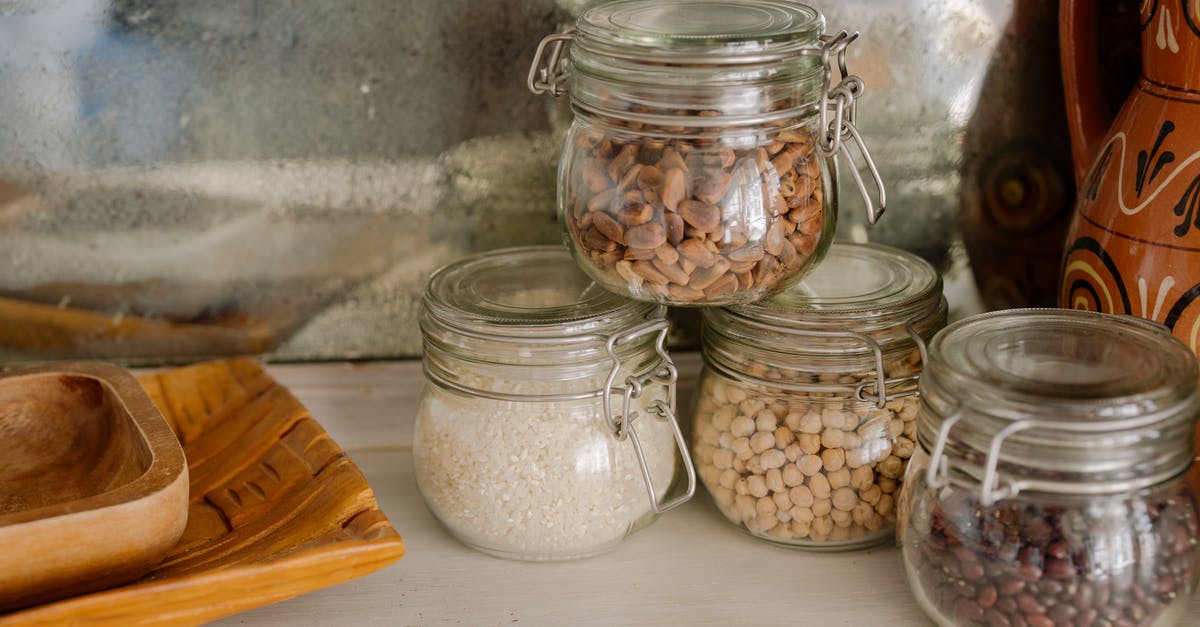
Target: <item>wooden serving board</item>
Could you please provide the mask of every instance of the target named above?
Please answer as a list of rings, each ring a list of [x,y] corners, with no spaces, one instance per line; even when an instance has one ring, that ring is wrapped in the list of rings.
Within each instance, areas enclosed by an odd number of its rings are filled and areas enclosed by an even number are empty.
[[[380,510],[362,473],[293,395],[271,378],[257,361],[248,358],[201,364],[144,376],[139,379],[182,442],[190,473],[190,506],[187,527],[179,542],[150,574],[132,584],[0,616],[0,626],[75,623],[94,625],[192,625],[285,599],[361,576],[399,560],[404,554],[404,543]]]

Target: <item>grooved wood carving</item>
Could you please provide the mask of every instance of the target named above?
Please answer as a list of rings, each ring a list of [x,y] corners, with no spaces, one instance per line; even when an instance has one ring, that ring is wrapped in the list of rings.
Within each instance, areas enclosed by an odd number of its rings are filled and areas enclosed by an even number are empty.
[[[56,623],[71,620],[102,625],[188,625],[210,620],[352,579],[391,564],[403,556],[404,543],[380,510],[362,473],[291,393],[272,379],[254,359],[238,359],[191,366],[142,377],[141,382],[181,440],[188,463],[191,482],[189,520],[181,540],[149,575],[131,585],[1,616],[0,625]]]

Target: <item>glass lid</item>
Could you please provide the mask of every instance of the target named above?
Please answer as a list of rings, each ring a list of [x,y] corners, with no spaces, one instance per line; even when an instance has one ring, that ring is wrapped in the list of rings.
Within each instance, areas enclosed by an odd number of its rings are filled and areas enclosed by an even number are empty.
[[[731,1],[727,0],[683,0],[672,2],[657,0],[625,0],[598,5],[586,11],[577,22],[580,41],[622,48],[652,50],[668,55],[674,52],[692,55],[720,51],[725,58],[715,57],[709,63],[737,62],[740,56],[758,56],[764,53],[786,53],[813,43],[824,28],[824,19],[816,10],[800,3],[770,0]]]
[[[832,314],[847,319],[873,318],[878,316],[909,318],[936,307],[940,300],[942,288],[942,278],[930,264],[914,254],[881,245],[835,242],[829,248],[822,262],[802,281],[768,300],[728,308],[733,312],[752,318],[777,322],[814,320],[827,321]]]
[[[552,334],[584,333],[626,323],[654,310],[656,305],[639,303],[620,297],[597,286],[579,269],[566,250],[560,247],[540,246],[496,250],[450,264],[434,273],[427,284],[424,300],[427,312],[444,323],[459,328],[477,328],[482,331],[505,333],[497,328],[545,328]]]
[[[973,396],[973,390],[985,396],[990,388],[1043,405],[1056,405],[1055,418],[1095,421],[1098,406],[1109,406],[1113,418],[1174,406],[1196,396],[1197,370],[1191,351],[1173,339],[1165,328],[1134,317],[1068,310],[1047,309],[1043,310],[1010,310],[974,317],[949,326],[929,347],[936,378],[955,395]],[[1084,403],[1088,408],[1075,412],[1062,409]]]
[[[936,458],[943,447],[954,471],[947,476],[967,477],[978,483],[985,503],[1023,491],[1041,491],[1068,494],[1119,492],[1154,485],[1182,473],[1194,460],[1194,428],[1200,401],[1197,391],[1198,368],[1192,352],[1163,326],[1132,317],[1062,309],[1025,309],[979,315],[951,324],[934,338],[920,383],[922,396],[917,439]]]

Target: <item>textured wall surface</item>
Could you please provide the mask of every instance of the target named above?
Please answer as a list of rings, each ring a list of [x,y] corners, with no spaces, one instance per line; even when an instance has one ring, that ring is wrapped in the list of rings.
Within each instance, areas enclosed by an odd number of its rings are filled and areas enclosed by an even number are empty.
[[[182,328],[267,329],[275,358],[287,359],[371,358],[420,354],[416,317],[422,284],[432,269],[469,252],[506,245],[560,242],[554,214],[554,178],[561,135],[570,117],[564,103],[527,93],[524,78],[538,38],[571,21],[587,0],[276,2],[153,0],[0,0],[0,322],[15,330],[0,336],[0,358],[84,355],[183,360],[204,352],[205,340],[189,343],[122,332],[101,342],[83,333],[70,342],[47,340],[42,317],[5,305],[30,303],[98,317],[107,334],[131,320],[179,324]],[[961,261],[954,230],[964,129],[976,109],[981,79],[1013,9],[1012,0],[897,1],[882,5],[864,0],[822,4],[831,27],[863,31],[850,65],[869,82],[860,122],[889,185],[890,210],[878,227],[865,226],[856,190],[844,190],[840,237],[880,241],[914,250],[946,269]]]
[[[527,93],[523,80],[537,39],[569,19],[568,12],[548,0],[485,2],[466,0],[332,3],[307,0],[288,2],[81,0],[35,3],[0,0],[0,296],[108,316],[201,325],[263,320],[281,340],[281,358],[380,357],[420,353],[414,316],[424,278],[433,268],[468,252],[502,245],[558,241],[553,208],[557,140],[555,103]],[[71,348],[50,346],[33,333],[2,348],[14,358],[70,354]],[[109,352],[130,357],[171,356],[172,346],[148,345],[131,335]]]

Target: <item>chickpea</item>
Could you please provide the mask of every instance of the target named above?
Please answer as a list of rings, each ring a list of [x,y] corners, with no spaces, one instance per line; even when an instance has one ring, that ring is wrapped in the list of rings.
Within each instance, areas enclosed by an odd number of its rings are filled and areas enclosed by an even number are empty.
[[[859,498],[864,502],[871,505],[879,504],[882,494],[882,489],[877,485],[871,485],[864,489],[859,490]]]
[[[756,453],[761,453],[774,447],[775,441],[773,432],[757,431],[749,440],[750,448]]]
[[[747,477],[747,488],[750,495],[756,497],[756,498],[766,496],[768,491],[764,478],[760,475],[755,474]]]
[[[827,478],[823,475],[817,474],[810,478],[809,486],[816,498],[821,499],[828,498],[831,492],[831,487]]]
[[[842,468],[845,464],[845,450],[838,448],[828,448],[822,452],[820,456],[822,461],[823,467],[828,471],[836,471]]]
[[[832,489],[836,489],[849,486],[851,479],[851,472],[845,468],[840,468],[842,469],[827,473],[826,477]]]
[[[838,488],[833,492],[831,498],[833,506],[838,510],[847,511],[852,510],[859,501],[853,488],[847,487]]]
[[[790,488],[791,487],[799,486],[804,480],[804,475],[795,463],[789,463],[782,469],[782,478],[785,485]]]
[[[810,454],[803,457],[796,462],[796,464],[803,475],[810,477],[820,476],[819,473],[823,467],[821,459],[818,455],[814,455]]]
[[[744,415],[740,415],[731,421],[730,429],[731,433],[739,438],[743,437],[747,437],[754,433],[755,429],[755,425],[754,421]]]
[[[760,456],[763,468],[768,469],[777,469],[781,467],[787,462],[785,454],[777,449],[771,448],[763,452]]]
[[[802,452],[811,455],[815,455],[821,450],[821,437],[816,434],[809,434],[805,433],[798,436],[797,442]]]
[[[778,509],[781,510],[790,510],[793,506],[789,495],[791,491],[774,491],[772,497],[775,502]]]
[[[712,463],[717,468],[723,470],[732,468],[734,456],[734,452],[730,450],[721,448],[712,452]]]
[[[850,541],[877,533],[894,523],[896,497],[907,461],[916,449],[915,431],[918,400],[914,397],[893,398],[882,408],[858,401],[846,393],[829,391],[778,395],[718,379],[707,379],[693,434],[693,452],[698,474],[725,515],[754,533],[783,542]],[[808,385],[822,381],[852,386],[876,376],[873,370],[862,375],[805,373],[756,364],[759,377]],[[900,369],[895,362],[884,366],[890,378],[919,370],[909,364]]]
[[[811,411],[803,416],[799,429],[802,433],[809,434],[819,434],[822,430],[822,420],[820,414]]]
[[[851,476],[850,485],[858,490],[864,489],[872,484],[874,480],[874,474],[870,467],[860,466],[851,471]]]
[[[777,418],[774,412],[769,409],[765,409],[757,413],[755,422],[758,432],[773,433],[777,425]]]
[[[729,468],[723,471],[720,476],[718,482],[721,487],[729,489],[733,489],[741,475],[741,474]]]
[[[801,507],[811,507],[815,500],[814,495],[809,487],[802,485],[789,489],[789,498],[794,505]]]
[[[712,416],[711,421],[712,426],[719,431],[728,431],[734,418],[736,417],[736,409],[732,406],[726,405],[715,411]]]
[[[775,447],[781,450],[785,450],[795,439],[795,435],[792,430],[784,426],[780,426],[774,431],[775,443]]]
[[[795,506],[789,511],[793,521],[811,522],[815,518],[815,514],[810,507],[805,507]]]
[[[773,499],[767,496],[764,496],[757,499],[756,506],[757,515],[762,518],[773,516],[778,509]]]
[[[892,513],[894,508],[894,497],[890,494],[882,494],[875,505],[875,510],[881,515],[886,516]]]
[[[837,429],[827,428],[821,433],[821,445],[827,448],[839,448],[843,447],[845,439],[845,432]]]

